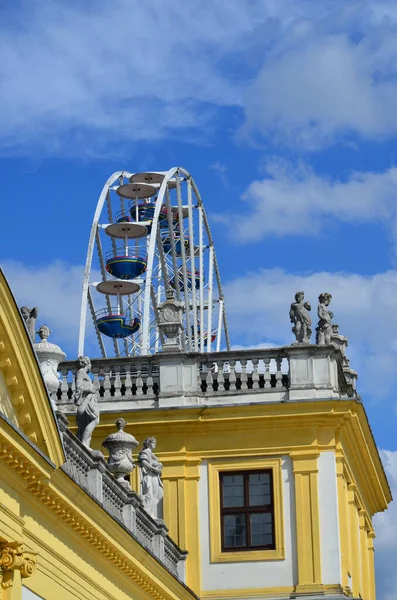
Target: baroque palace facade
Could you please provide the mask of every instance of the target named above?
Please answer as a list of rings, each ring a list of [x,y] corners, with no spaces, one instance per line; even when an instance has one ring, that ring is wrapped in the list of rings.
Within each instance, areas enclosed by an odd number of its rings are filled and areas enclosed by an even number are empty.
[[[278,348],[197,354],[182,352],[175,341],[153,356],[60,362],[60,388],[49,397],[44,381],[52,391],[45,365],[49,353],[59,351],[43,329],[42,342],[34,346],[3,275],[0,279],[0,457],[1,464],[0,505],[1,600],[41,598],[46,600],[87,599],[173,599],[326,598],[334,600],[347,597],[375,600],[373,514],[386,509],[391,495],[363,405],[355,387],[356,374],[350,369],[345,353],[346,341],[334,325],[331,339],[318,344],[299,343]],[[81,399],[91,402],[91,409],[75,413]]]

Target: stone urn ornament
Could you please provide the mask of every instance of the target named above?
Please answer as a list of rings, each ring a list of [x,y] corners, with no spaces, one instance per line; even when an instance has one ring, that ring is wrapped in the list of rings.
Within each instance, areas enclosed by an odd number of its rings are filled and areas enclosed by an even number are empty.
[[[41,341],[33,344],[39,361],[40,367],[53,409],[57,411],[56,396],[59,386],[58,364],[65,359],[66,355],[59,346],[48,341],[48,337],[52,333],[47,325],[42,325],[37,332]]]
[[[129,482],[125,479],[133,470],[135,466],[134,460],[132,456],[132,451],[137,447],[139,443],[134,436],[125,432],[126,422],[123,418],[119,418],[116,422],[117,432],[109,435],[101,445],[109,451],[108,468],[120,484],[127,489],[131,489]]]

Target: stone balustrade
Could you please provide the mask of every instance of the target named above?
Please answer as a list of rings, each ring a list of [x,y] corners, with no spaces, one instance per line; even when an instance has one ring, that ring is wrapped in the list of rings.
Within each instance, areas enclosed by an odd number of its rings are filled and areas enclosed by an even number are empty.
[[[150,357],[93,359],[91,373],[99,393],[102,412],[114,410],[116,402],[119,410],[185,405],[260,402],[283,402],[316,399],[335,399],[355,396],[355,372],[350,369],[343,353],[336,344],[324,346],[299,344],[288,346],[250,350],[237,350],[217,353],[189,354],[178,352],[159,353]],[[61,378],[57,406],[66,413],[74,412],[73,395],[77,365],[74,361],[60,363]]]
[[[134,491],[125,489],[109,472],[106,461],[100,452],[88,450],[68,429],[68,419],[61,413],[57,412],[58,421],[63,440],[67,460],[61,468],[115,519],[142,545],[152,554],[175,576],[184,582],[185,562],[187,553],[181,550],[168,535],[168,529],[162,521],[156,521],[144,510],[141,499]]]

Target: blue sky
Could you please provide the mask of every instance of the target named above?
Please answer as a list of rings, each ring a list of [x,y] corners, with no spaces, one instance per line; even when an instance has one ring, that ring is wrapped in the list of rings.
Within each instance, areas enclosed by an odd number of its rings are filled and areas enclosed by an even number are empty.
[[[320,291],[333,293],[332,307],[341,332],[349,338],[348,354],[359,373],[359,387],[394,490],[397,494],[397,403],[394,393],[397,377],[397,6],[392,1],[372,0],[290,0],[194,0],[182,6],[178,1],[109,0],[105,3],[42,0],[30,2],[17,1],[0,9],[0,123],[0,170],[4,223],[0,243],[0,258],[20,304],[38,304],[41,322],[47,322],[54,331],[53,338],[73,358],[76,352],[79,300],[89,228],[99,193],[108,176],[116,170],[164,170],[181,164],[194,175],[210,218],[223,282],[233,343],[246,346],[267,343],[285,344],[293,341],[287,312],[296,289],[304,289],[313,306]],[[389,532],[397,523],[395,505],[378,519],[378,583],[380,600],[396,600],[397,582],[389,556],[397,547]]]

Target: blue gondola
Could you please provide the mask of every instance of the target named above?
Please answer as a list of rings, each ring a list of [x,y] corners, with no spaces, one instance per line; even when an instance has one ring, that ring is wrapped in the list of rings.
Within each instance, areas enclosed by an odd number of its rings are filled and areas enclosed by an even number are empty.
[[[181,256],[182,252],[182,243],[180,237],[174,237],[175,243],[175,251],[177,256]],[[163,238],[163,249],[166,254],[171,251],[171,241],[169,236]],[[184,236],[183,241],[186,253],[189,249],[189,239],[185,237]]]
[[[146,224],[149,234],[151,230],[151,225],[154,215],[156,204],[152,202],[147,203],[145,202],[138,203],[138,208],[133,200],[130,204],[130,214],[132,219],[135,220],[137,219],[137,208],[138,210],[138,221],[147,221],[151,222],[147,226]],[[159,216],[159,220],[160,228],[167,228],[168,224],[166,211],[166,207],[162,206],[160,210]]]
[[[127,255],[125,250],[117,250],[114,256],[112,251],[106,254],[106,270],[109,274],[118,279],[129,280],[134,279],[142,275],[146,271],[147,261],[144,257],[132,255],[131,252]]]
[[[193,277],[192,278],[192,273],[188,271],[187,274],[187,287],[189,291],[192,290],[193,285],[192,281]],[[199,289],[200,285],[200,276],[199,271],[195,271],[194,279],[195,283],[195,290]],[[184,292],[184,281],[183,274],[180,270],[179,275],[179,288],[181,292]],[[173,278],[170,282],[171,286],[175,288],[175,278]]]
[[[133,318],[132,320],[124,314],[117,314],[118,312],[116,308],[114,314],[109,313],[108,309],[104,309],[96,313],[96,325],[101,333],[109,337],[119,339],[127,337],[132,335],[138,331],[141,325],[141,319],[138,317]]]
[[[118,211],[115,216],[115,219],[117,223],[128,222],[132,222],[131,216],[128,214],[126,214],[124,210],[120,210],[122,211]]]

